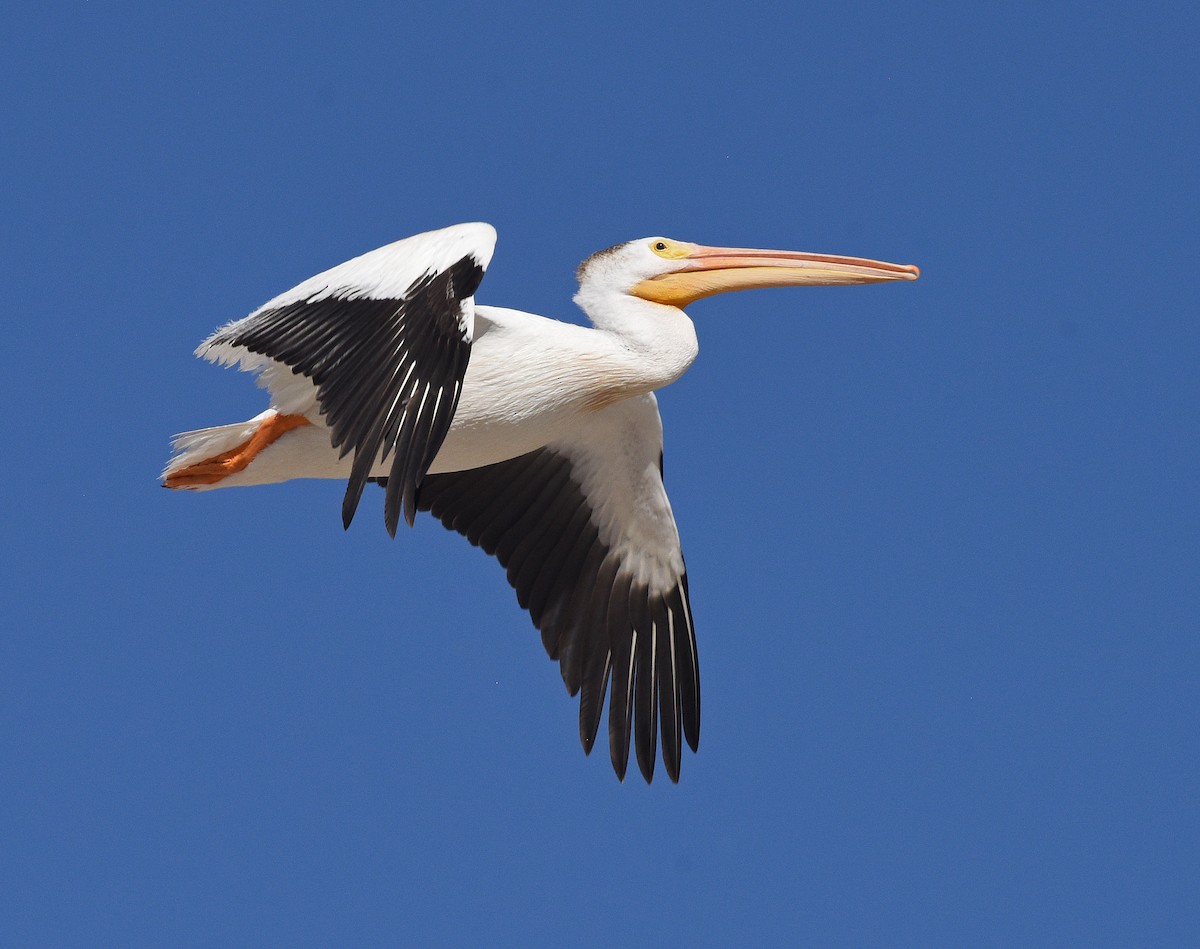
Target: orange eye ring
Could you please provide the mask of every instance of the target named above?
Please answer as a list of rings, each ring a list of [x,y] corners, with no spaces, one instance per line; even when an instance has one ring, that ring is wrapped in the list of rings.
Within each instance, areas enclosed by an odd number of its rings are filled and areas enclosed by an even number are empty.
[[[687,256],[690,251],[690,246],[667,238],[654,238],[649,241],[649,249],[658,256],[668,260],[677,260]]]

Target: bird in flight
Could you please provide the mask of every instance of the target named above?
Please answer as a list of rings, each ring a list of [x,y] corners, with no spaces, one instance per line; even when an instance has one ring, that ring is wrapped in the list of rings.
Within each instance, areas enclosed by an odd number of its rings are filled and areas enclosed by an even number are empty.
[[[213,333],[195,352],[204,359],[254,372],[271,397],[270,408],[250,420],[180,434],[162,478],[167,488],[201,490],[312,478],[345,479],[342,519],[348,528],[369,481],[383,486],[384,523],[390,534],[424,510],[499,560],[572,696],[579,694],[579,730],[585,753],[592,750],[608,693],[608,746],[615,773],[624,780],[632,741],[643,778],[652,780],[660,732],[663,763],[672,782],[679,779],[683,740],[696,751],[701,727],[698,658],[681,543],[662,479],[662,428],[654,392],[676,380],[697,356],[697,334],[683,307],[713,294],[758,287],[858,284],[917,279],[918,268],[867,259],[790,251],[711,247],[659,237],[635,240],[595,253],[579,266],[576,302],[590,319],[591,328],[474,302],[497,236],[491,225],[471,222],[402,239],[316,275]]]

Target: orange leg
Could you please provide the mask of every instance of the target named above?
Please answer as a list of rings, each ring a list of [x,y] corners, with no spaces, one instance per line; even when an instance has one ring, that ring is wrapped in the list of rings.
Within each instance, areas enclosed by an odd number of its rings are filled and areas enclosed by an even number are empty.
[[[260,452],[286,433],[300,426],[310,424],[307,418],[302,415],[286,415],[276,414],[263,421],[253,435],[245,442],[230,450],[193,464],[169,475],[163,485],[169,488],[185,488],[215,483],[246,468]]]

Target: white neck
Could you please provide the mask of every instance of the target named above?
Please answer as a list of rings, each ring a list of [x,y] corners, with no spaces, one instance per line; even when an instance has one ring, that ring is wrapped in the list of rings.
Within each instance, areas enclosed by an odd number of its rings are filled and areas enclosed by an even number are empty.
[[[693,323],[681,309],[648,301],[623,292],[585,286],[581,287],[574,299],[596,327],[611,337],[618,350],[618,357],[628,357],[626,370],[636,389],[643,393],[661,388],[676,380],[691,365],[698,353],[698,344]]]

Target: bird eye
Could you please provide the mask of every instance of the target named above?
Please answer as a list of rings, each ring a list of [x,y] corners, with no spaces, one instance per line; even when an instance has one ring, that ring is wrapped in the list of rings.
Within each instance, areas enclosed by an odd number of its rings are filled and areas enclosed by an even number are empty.
[[[664,258],[671,259],[673,255],[674,246],[674,242],[663,238],[656,238],[651,240],[649,245],[651,250],[657,255]]]
[[[659,257],[669,260],[676,260],[688,256],[690,246],[667,238],[653,238],[648,243],[649,249]]]

